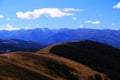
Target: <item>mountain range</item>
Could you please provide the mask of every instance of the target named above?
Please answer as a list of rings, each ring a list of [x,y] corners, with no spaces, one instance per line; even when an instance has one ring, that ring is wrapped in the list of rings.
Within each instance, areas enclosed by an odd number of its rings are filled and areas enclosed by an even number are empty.
[[[6,30],[0,31],[0,36],[1,34],[0,38],[4,38],[17,39],[25,40],[30,41],[28,40],[37,42],[47,45],[49,45],[57,43],[66,42],[74,41],[85,40],[91,40],[96,41],[110,45],[115,47],[120,48],[120,30],[109,30],[105,29],[107,30],[90,29],[66,29],[68,28],[60,29],[54,29],[43,28],[39,28],[35,29],[25,30],[20,29],[22,30],[10,31],[4,31]]]

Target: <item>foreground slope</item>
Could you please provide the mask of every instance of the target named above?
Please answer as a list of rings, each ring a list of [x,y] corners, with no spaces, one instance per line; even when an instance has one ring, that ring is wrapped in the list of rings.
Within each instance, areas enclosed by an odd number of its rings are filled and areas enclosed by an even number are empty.
[[[52,77],[50,77],[39,72],[31,69],[31,68],[21,65],[17,63],[12,62],[3,58],[4,57],[0,57],[0,80],[53,80]]]
[[[86,41],[75,42],[71,42],[59,44],[51,46],[48,47],[39,51],[40,52],[47,53],[51,53],[61,56],[71,59],[88,66],[100,72],[104,73],[113,80],[120,80],[120,50],[116,48],[109,46],[105,44],[99,43],[94,41],[90,41],[86,40]]]
[[[11,52],[13,53],[8,53],[0,55],[0,73],[0,78],[4,80],[37,80],[109,80],[105,75],[95,71],[81,64],[71,60],[58,56],[54,55],[55,54],[42,53],[38,52],[34,53],[26,52]]]

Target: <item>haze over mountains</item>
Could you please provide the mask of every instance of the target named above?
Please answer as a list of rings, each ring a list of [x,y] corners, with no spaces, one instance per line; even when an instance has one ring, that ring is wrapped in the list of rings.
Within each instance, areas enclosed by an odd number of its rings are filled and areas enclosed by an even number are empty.
[[[66,29],[68,28],[62,29],[56,29],[40,28],[42,29],[36,28],[38,29],[24,30],[8,31],[0,31],[0,36],[1,34],[0,38],[7,38],[18,39],[25,40],[30,41],[28,40],[34,41],[45,44],[49,45],[52,44],[63,42],[77,41],[82,40],[91,40],[100,42],[111,45],[115,47],[116,47],[120,48],[120,30],[107,30],[91,29]]]

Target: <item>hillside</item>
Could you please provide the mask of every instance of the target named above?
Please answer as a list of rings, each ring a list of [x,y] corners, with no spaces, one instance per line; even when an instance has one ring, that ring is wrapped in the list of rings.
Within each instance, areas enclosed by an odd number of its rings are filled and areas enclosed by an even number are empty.
[[[20,65],[17,63],[11,62],[7,60],[0,57],[0,80],[54,80],[48,76],[38,72],[39,71],[35,71],[30,68]]]
[[[105,74],[113,80],[120,80],[120,50],[116,48],[109,46],[108,45],[93,41],[85,40],[86,41],[75,42],[71,42],[58,44],[51,46],[50,46],[39,51],[39,52],[56,54],[56,55],[63,56],[63,57],[71,59],[88,66],[95,70],[96,70]]]
[[[0,53],[3,53],[17,51],[35,51],[40,49],[44,47],[45,47],[45,45],[35,42],[31,41],[27,41],[16,39],[10,39],[4,38],[0,38]]]
[[[105,75],[95,71],[89,68],[88,67],[76,62],[59,56],[52,54],[36,52],[37,53],[25,52],[14,52],[10,53],[2,54],[0,56],[0,79],[3,80],[110,80]]]

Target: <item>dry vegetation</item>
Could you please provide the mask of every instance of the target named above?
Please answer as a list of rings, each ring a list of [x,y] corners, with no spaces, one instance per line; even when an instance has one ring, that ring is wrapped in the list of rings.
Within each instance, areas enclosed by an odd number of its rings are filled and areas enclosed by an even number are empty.
[[[11,52],[13,53],[9,53],[0,55],[0,80],[79,80],[80,78],[84,80],[109,80],[105,75],[97,72],[81,64],[76,62],[59,56],[52,54],[36,52],[37,53],[25,52]]]
[[[58,44],[51,46],[50,46],[39,51],[37,52],[40,53],[48,53],[58,55],[63,57],[68,58],[72,60],[76,61],[89,67],[90,67],[90,68],[102,73],[106,74],[110,79],[115,80],[120,80],[120,49],[115,48],[111,46],[97,42],[93,41],[85,40],[86,41],[74,42],[70,42],[66,43]]]

